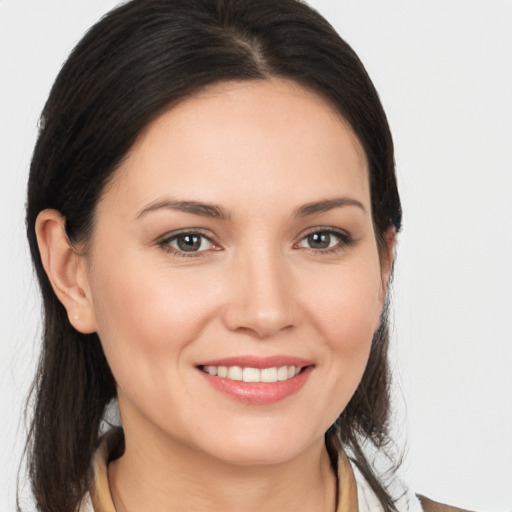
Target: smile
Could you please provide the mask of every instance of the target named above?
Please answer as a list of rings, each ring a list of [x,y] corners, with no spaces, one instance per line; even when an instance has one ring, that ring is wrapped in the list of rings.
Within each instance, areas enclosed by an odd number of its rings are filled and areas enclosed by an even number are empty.
[[[259,368],[235,366],[215,366],[209,365],[199,367],[202,371],[212,376],[217,377],[224,378],[235,381],[242,381],[248,383],[274,383],[280,381],[285,381],[296,376],[301,372],[302,368],[294,365],[290,366],[285,365],[278,367]]]
[[[248,405],[269,405],[285,399],[298,392],[308,380],[315,367],[314,362],[299,358],[285,355],[268,357],[246,356],[238,356],[201,362],[196,368],[207,383],[215,390],[225,396]]]

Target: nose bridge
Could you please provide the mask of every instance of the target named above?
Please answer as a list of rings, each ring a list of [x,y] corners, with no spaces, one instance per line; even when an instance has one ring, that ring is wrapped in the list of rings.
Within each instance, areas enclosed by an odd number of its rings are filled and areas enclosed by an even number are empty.
[[[230,329],[237,330],[249,331],[261,338],[268,337],[294,324],[292,292],[289,269],[285,257],[278,248],[266,245],[239,253],[235,259],[232,280],[234,292],[226,309],[226,318]]]

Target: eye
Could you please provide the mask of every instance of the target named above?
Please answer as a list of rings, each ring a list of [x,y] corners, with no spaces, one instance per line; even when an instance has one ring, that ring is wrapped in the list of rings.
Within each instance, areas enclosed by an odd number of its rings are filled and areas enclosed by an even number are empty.
[[[303,237],[296,245],[297,247],[326,252],[337,249],[340,249],[350,244],[351,239],[348,234],[326,229],[312,232]]]
[[[159,245],[168,251],[173,252],[179,255],[184,255],[188,253],[187,255],[191,255],[217,248],[207,236],[200,233],[194,232],[182,232],[168,237],[160,242]]]

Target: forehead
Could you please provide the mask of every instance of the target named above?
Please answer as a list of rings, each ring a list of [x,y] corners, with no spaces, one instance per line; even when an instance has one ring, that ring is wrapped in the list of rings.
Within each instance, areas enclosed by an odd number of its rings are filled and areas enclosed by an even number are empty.
[[[231,82],[212,85],[174,105],[146,127],[117,171],[106,195],[114,193],[123,197],[122,202],[138,209],[159,194],[182,194],[191,199],[204,200],[231,201],[234,189],[239,196],[267,198],[271,201],[284,201],[282,194],[294,191],[293,201],[308,202],[314,194],[322,196],[339,195],[347,191],[369,201],[368,171],[365,153],[350,126],[333,106],[318,94],[291,81],[273,79],[257,81]]]

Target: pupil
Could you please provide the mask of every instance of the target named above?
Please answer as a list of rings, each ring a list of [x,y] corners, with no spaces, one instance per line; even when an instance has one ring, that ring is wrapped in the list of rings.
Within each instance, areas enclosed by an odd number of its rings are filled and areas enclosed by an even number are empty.
[[[200,236],[196,235],[183,235],[177,239],[177,243],[180,250],[191,252],[191,251],[195,251],[199,249],[201,245],[201,241]]]
[[[330,243],[330,235],[327,233],[315,233],[308,236],[308,241],[309,245],[313,248],[324,249],[329,247]]]

